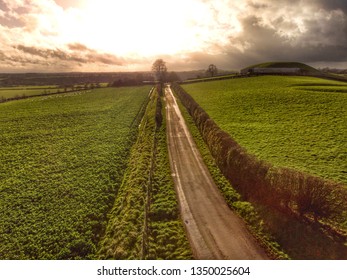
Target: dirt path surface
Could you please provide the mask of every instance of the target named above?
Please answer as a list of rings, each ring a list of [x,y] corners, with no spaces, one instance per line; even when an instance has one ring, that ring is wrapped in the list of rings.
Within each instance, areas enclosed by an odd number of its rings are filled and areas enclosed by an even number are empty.
[[[229,209],[213,180],[195,144],[182,116],[178,106],[170,88],[166,87],[165,91],[166,103],[167,131],[169,154],[172,173],[179,201],[182,219],[183,219],[195,259],[269,259],[264,251],[257,243],[252,235],[248,232],[243,221]]]

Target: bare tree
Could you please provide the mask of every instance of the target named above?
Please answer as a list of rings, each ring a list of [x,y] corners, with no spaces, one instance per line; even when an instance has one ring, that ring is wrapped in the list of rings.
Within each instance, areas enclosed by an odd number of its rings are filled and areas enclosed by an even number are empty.
[[[158,59],[153,63],[152,67],[152,70],[154,73],[156,77],[156,80],[162,83],[165,82],[167,71],[167,69],[165,61],[162,59]]]
[[[212,77],[216,75],[218,71],[216,66],[214,64],[211,64],[208,66],[207,73]]]

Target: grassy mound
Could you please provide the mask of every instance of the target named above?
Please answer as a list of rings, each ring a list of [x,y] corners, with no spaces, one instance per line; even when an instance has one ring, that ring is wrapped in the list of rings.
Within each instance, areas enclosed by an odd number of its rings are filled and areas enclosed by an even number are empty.
[[[264,62],[266,63],[262,63],[249,66],[241,70],[242,72],[246,71],[251,68],[299,68],[311,74],[320,74],[320,71],[306,64],[297,62]]]

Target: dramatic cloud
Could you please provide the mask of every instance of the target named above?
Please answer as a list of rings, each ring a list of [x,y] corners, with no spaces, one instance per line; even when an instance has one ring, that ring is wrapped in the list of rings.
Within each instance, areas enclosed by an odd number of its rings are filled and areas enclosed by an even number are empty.
[[[323,9],[328,10],[341,10],[345,13],[347,13],[347,2],[344,0],[317,0],[316,3],[317,4],[319,4]]]
[[[79,43],[70,43],[72,44],[68,44],[68,48],[71,50],[76,51],[81,51],[83,52],[88,51],[92,51],[84,45]]]
[[[166,2],[159,0],[129,0],[125,1],[93,0],[0,0],[0,71],[108,71],[149,70],[152,62],[159,56],[167,61],[169,69],[201,69],[212,63],[223,69],[239,69],[251,64],[267,61],[299,61],[318,66],[336,66],[347,69],[347,0],[217,0],[181,0]]]
[[[220,61],[220,67],[239,69],[248,65],[268,61],[300,61],[319,66],[329,65],[347,68],[347,28],[346,1],[318,1],[282,0],[278,1],[261,0],[257,1],[242,1],[245,5],[237,15],[238,22],[241,28],[240,32],[231,33],[227,31],[235,28],[235,23],[224,28],[229,41],[221,43],[217,41],[210,45],[210,54],[214,52],[213,56],[195,52],[189,55],[189,59],[193,61],[204,61],[204,56],[209,61]],[[221,25],[220,18],[229,12],[225,3],[225,9],[221,9],[215,20],[217,25]],[[229,9],[234,10],[230,1],[225,1],[229,3]],[[213,1],[209,4],[213,7]]]
[[[101,54],[93,50],[89,49],[85,46],[77,43],[78,44],[71,44],[68,46],[70,50],[73,50],[73,52],[69,52],[58,49],[44,49],[40,48],[21,45],[15,46],[16,49],[24,53],[24,54],[28,54],[32,57],[33,56],[39,57],[44,59],[44,63],[47,63],[47,60],[51,60],[51,62],[58,62],[63,61],[76,62],[81,64],[90,63],[97,63],[113,65],[123,65],[124,60],[117,57],[111,54]],[[75,52],[77,51],[83,51],[81,52]]]

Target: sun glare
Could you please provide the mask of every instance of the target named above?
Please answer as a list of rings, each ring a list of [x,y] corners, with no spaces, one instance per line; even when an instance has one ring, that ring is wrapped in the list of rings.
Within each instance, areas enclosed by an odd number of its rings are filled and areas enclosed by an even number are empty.
[[[199,49],[204,39],[200,27],[195,25],[195,22],[199,22],[204,17],[207,19],[208,12],[206,7],[200,2],[193,0],[162,1],[154,0],[143,1],[129,0],[120,2],[118,1],[105,1],[87,0],[83,8],[78,11],[74,10],[70,10],[70,19],[67,19],[63,25],[65,40],[79,42],[96,49],[121,55],[148,56],[163,54],[173,54],[191,50]],[[77,21],[74,24],[70,21]]]

